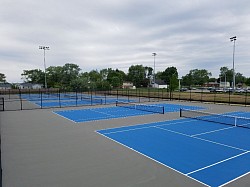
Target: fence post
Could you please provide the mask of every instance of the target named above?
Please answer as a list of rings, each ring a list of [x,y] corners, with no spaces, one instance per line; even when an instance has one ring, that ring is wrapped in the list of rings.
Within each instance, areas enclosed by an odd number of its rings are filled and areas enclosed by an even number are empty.
[[[158,103],[160,100],[160,89],[158,89]]]
[[[179,102],[180,100],[180,93],[181,93],[179,88]]]
[[[245,92],[245,106],[247,106],[247,89]]]
[[[231,91],[229,89],[229,105],[231,105],[231,96],[230,98],[231,94]]]
[[[4,107],[5,109],[4,104],[4,97],[1,97],[0,100],[0,106],[2,106],[0,109],[0,111],[4,111]]]
[[[191,91],[192,91],[190,87],[190,103],[192,100],[191,94],[192,96]]]
[[[201,95],[201,103],[203,100],[203,90],[202,88]]]
[[[116,94],[117,98],[117,102],[118,100],[118,89],[116,90],[117,92]]]
[[[41,97],[41,110],[43,108],[42,103],[43,105],[43,100],[42,99],[43,95],[42,94],[42,90],[39,89]]]
[[[23,109],[22,105],[22,101],[21,90],[19,88],[19,97],[20,101],[21,111]]]
[[[77,88],[75,92],[76,105],[77,106],[78,102],[77,104],[78,97],[77,92]]]
[[[61,95],[60,91],[61,89],[58,90],[59,94],[59,106],[61,109],[61,99],[60,95]]]
[[[216,102],[216,92],[214,92],[214,105]]]
[[[105,90],[104,94],[105,98],[104,96],[105,102],[105,104],[106,106],[107,94]],[[103,103],[102,102],[102,104],[103,104]]]
[[[140,102],[140,89],[138,90],[139,92],[139,104]],[[136,89],[137,89],[137,88],[136,87]]]
[[[149,103],[150,101],[150,89],[148,87],[148,93]]]
[[[130,94],[129,96],[130,92],[129,94],[129,89],[127,90],[128,102],[130,102],[129,98]]]
[[[91,106],[92,104],[93,94],[92,96],[93,93],[91,88],[90,92],[91,94],[90,98],[91,102]]]

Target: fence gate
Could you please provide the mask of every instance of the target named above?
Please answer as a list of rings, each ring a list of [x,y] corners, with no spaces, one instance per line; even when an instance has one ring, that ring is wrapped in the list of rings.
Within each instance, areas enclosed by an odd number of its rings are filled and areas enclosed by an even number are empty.
[[[4,98],[2,97],[0,97],[0,111],[4,111]]]

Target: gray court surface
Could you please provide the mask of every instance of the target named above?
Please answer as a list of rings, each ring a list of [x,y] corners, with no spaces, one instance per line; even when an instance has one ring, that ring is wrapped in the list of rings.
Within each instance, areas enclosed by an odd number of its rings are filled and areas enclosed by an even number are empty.
[[[183,186],[191,187],[205,186],[198,182],[185,176],[162,165],[98,134],[94,131],[102,129],[161,121],[175,119],[179,119],[179,113],[171,113],[142,116],[81,123],[75,123],[59,116],[51,111],[61,109],[37,109],[36,110],[10,111],[0,112],[2,163],[3,174],[2,179],[2,183],[4,187],[65,187],[77,187],[81,186],[88,187],[128,187],[153,187],[172,186],[176,187]],[[169,102],[175,104],[203,106],[209,111],[216,113],[234,111],[250,111],[250,107],[206,104],[185,102]],[[246,175],[226,185],[227,187],[236,186],[250,186],[250,175]]]

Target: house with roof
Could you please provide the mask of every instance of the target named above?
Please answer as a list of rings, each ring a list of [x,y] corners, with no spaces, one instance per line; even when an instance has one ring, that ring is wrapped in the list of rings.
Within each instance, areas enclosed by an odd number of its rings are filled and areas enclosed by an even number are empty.
[[[134,87],[132,82],[123,82],[122,88],[124,89],[128,89],[128,88],[132,89]]]
[[[44,86],[42,84],[32,83],[22,83],[16,86],[20,89],[40,89]]]
[[[0,90],[8,90],[12,88],[12,85],[9,83],[1,83],[0,81]]]
[[[155,80],[155,84],[153,81],[151,85],[153,88],[168,88],[168,87],[167,83],[163,80]]]

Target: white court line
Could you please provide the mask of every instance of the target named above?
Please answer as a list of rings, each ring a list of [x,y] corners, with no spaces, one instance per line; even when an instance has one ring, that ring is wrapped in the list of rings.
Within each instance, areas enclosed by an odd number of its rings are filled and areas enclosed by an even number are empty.
[[[115,131],[106,133],[102,133],[105,134],[112,134],[125,132],[137,130],[145,129],[153,127],[158,127],[171,125],[176,124],[182,123],[196,121],[194,120],[191,120],[187,121],[182,121],[174,123],[169,123],[157,125],[150,126],[144,127],[138,127],[137,129],[136,126],[143,126],[148,124],[152,124],[153,123],[148,123],[131,126],[129,127],[135,127],[135,128],[128,129]],[[99,130],[98,131],[113,129],[118,129],[126,127],[127,127],[129,126],[123,126],[115,128],[110,128]],[[164,122],[164,121],[160,121],[156,122],[152,122],[154,123],[157,123]],[[171,121],[173,120],[168,120],[170,121],[166,121],[167,122]]]
[[[107,115],[113,117],[117,117],[114,115],[103,112],[99,111],[97,111],[94,109],[90,109],[90,111],[98,113]]]
[[[185,176],[199,183],[209,187],[210,186],[196,179],[181,172],[161,162],[148,156],[148,155],[142,153],[124,144],[122,144],[122,143],[102,134],[97,131],[95,131],[95,132],[112,141],[125,147],[145,157],[156,162],[157,163],[162,165],[172,170]]]
[[[191,135],[191,137],[193,137],[197,136],[211,133],[220,131],[229,129],[233,128],[237,128],[234,126],[230,127],[229,127],[215,130],[202,133]]]
[[[250,151],[245,151],[247,152],[244,152],[240,154],[234,156],[220,161],[210,165],[204,167],[193,171],[188,173],[185,174],[188,175],[189,175],[197,172],[211,167],[227,161],[238,157],[243,155],[249,153]]]
[[[238,177],[223,184],[218,187],[222,187],[228,184],[241,178],[249,174],[250,174],[250,172],[248,172]]]
[[[156,128],[167,131],[178,134],[186,136],[191,138],[198,139],[200,140],[209,142],[215,144],[231,148],[246,152],[249,150],[246,150],[232,146],[220,143],[205,139],[197,137],[193,137],[189,135],[182,133],[166,129],[165,129],[158,127],[154,127]]]
[[[51,112],[59,116],[72,122],[77,123],[77,122],[68,118],[57,113],[56,112],[58,111],[53,111]]]
[[[101,130],[95,131],[99,134],[100,134],[105,137],[113,141],[130,149],[152,160],[173,170],[194,180],[199,182],[199,183],[203,184],[207,186],[210,186],[196,179],[191,177],[192,176],[188,176],[188,174],[193,173],[194,173],[194,171],[187,174],[185,174],[179,171],[174,169],[169,166],[162,163],[154,159],[149,157],[149,156],[143,154],[138,151],[134,150],[134,149],[127,146],[104,135],[105,134],[118,133],[120,132],[141,129],[143,129],[143,126],[142,128],[137,128],[126,130],[102,134],[97,131],[101,131]],[[241,150],[246,152],[240,154],[230,158],[224,160],[217,163],[213,164],[209,166],[204,167],[204,169],[212,166],[226,161],[240,156],[246,154],[250,152],[250,151],[245,150],[230,146],[207,140],[195,137],[190,136],[190,137],[217,144]],[[172,123],[163,124],[156,126],[144,127],[145,128],[149,128],[153,127],[158,128],[163,130],[167,130],[165,129],[160,128],[160,126],[165,126],[173,124],[189,122],[187,121],[180,121],[182,122]],[[221,187],[232,182],[233,181],[238,179],[250,173],[250,172],[247,173],[242,175],[222,185],[221,186]],[[189,135],[184,134],[182,133],[178,133],[188,137]],[[224,128],[223,130],[231,128],[236,128],[234,127],[227,127],[229,128]],[[198,120],[189,120],[192,121],[200,121]],[[116,129],[114,128],[107,128],[110,129]],[[102,130],[107,130],[108,129],[104,129]],[[172,132],[177,133],[179,132],[174,132],[174,131]],[[145,124],[149,124],[151,123],[147,123]],[[167,121],[168,122],[172,120]],[[134,125],[137,126],[139,125]],[[123,127],[118,127],[121,128]],[[161,122],[160,120],[159,122]],[[142,123],[141,125],[143,125]],[[126,127],[125,125],[124,127]],[[221,128],[220,130],[222,130]],[[217,129],[216,131],[218,131]]]

